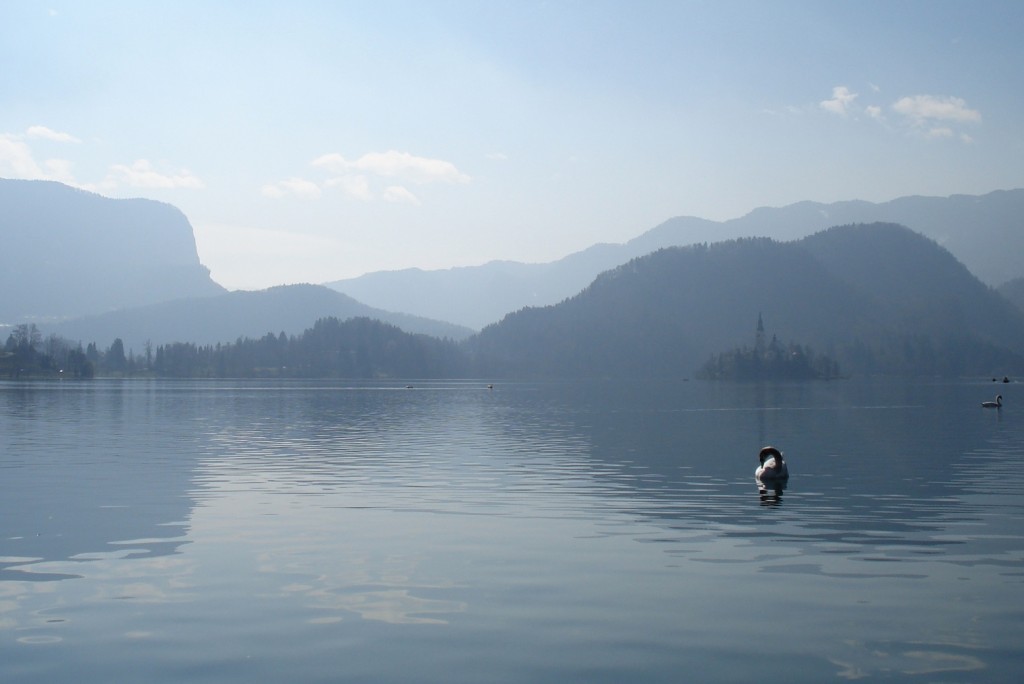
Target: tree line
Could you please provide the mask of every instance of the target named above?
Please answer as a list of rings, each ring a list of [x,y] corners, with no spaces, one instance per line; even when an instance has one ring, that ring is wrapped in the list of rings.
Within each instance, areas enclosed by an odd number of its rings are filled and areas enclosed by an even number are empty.
[[[299,336],[268,333],[259,339],[241,338],[232,344],[198,345],[189,342],[161,345],[156,348],[151,369],[155,376],[183,378],[236,378],[259,377],[308,378],[340,377],[361,379],[414,377],[431,378],[468,376],[469,364],[465,353],[457,343],[424,335],[407,333],[392,325],[364,317],[341,320],[331,317],[319,320]]]
[[[20,324],[15,326],[8,337],[0,354],[0,377],[7,377],[12,379],[46,377],[92,378],[97,367],[88,358],[80,343],[69,341],[54,334],[44,338],[35,324]]]
[[[97,375],[112,377],[231,378],[271,377],[294,378],[342,377],[363,379],[412,377],[432,378],[469,376],[469,357],[457,343],[424,335],[409,334],[392,325],[367,318],[355,318],[342,321],[336,318],[322,318],[299,336],[268,333],[259,339],[240,338],[234,343],[201,345],[188,342],[178,342],[153,346],[147,343],[141,355],[126,349],[120,337],[103,351],[93,342],[84,347],[54,335],[44,339],[35,324],[18,325],[11,333],[0,356],[0,377],[17,378],[60,377],[87,378]]]

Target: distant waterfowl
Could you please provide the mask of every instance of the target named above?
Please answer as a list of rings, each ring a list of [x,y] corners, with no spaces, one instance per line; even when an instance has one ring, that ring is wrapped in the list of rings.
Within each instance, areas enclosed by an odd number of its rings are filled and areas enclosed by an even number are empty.
[[[759,452],[759,459],[760,463],[755,472],[755,477],[760,480],[779,480],[788,478],[789,474],[787,465],[780,450],[772,446],[766,446]]]
[[[997,394],[995,401],[983,401],[981,405],[986,408],[1001,408],[1002,404],[1002,396]]]

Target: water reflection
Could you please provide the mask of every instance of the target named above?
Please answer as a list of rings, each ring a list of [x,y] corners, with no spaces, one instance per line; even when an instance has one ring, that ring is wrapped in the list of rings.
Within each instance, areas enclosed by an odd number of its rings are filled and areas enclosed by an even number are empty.
[[[764,481],[760,477],[755,479],[761,505],[772,506],[781,504],[782,500],[782,494],[786,487],[787,481],[777,480]]]
[[[341,385],[337,383],[102,383],[0,387],[0,423],[9,445],[0,460],[0,659],[27,663],[22,647],[89,642],[110,629],[103,648],[169,637],[175,649],[147,651],[149,675],[185,651],[197,666],[223,660],[223,649],[260,646],[277,654],[274,669],[323,668],[364,657],[371,675],[387,669],[392,647],[421,654],[422,681],[451,681],[451,670],[429,672],[424,663],[470,657],[489,664],[498,681],[543,681],[542,672],[570,673],[583,662],[600,662],[626,679],[638,673],[622,664],[644,662],[666,680],[689,661],[711,667],[712,678],[728,679],[732,661],[758,643],[788,681],[966,671],[1004,672],[1020,648],[1012,641],[1022,589],[1022,425],[1016,415],[981,415],[970,386],[837,383],[763,386],[592,382],[574,385],[447,383]],[[788,483],[749,483],[757,450],[767,442],[783,446],[793,471]],[[749,618],[751,604],[772,613],[786,638],[777,643]],[[519,661],[502,651],[501,642],[523,644]],[[289,653],[312,653],[305,665]]]
[[[111,541],[139,539],[134,553],[158,556],[176,553],[191,504],[185,495],[197,455],[183,448],[189,436],[170,434],[152,419],[153,386],[104,382],[84,383],[64,382],[56,383],[4,383],[0,391],[0,434],[5,435],[0,526],[0,582],[18,570],[17,578],[36,581],[77,576],[75,571],[43,572],[41,563],[77,558],[80,554],[104,550]],[[169,411],[180,414],[180,407],[174,406]]]

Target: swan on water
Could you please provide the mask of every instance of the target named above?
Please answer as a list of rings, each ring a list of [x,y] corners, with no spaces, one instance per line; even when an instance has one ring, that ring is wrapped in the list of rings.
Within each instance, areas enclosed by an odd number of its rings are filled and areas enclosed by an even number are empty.
[[[787,465],[780,450],[772,446],[766,446],[759,452],[759,459],[760,463],[755,472],[755,477],[760,480],[775,479],[783,479],[788,478],[789,474]]]
[[[1002,404],[1002,396],[997,394],[995,401],[986,401],[982,402],[982,406],[986,408],[1001,408]]]

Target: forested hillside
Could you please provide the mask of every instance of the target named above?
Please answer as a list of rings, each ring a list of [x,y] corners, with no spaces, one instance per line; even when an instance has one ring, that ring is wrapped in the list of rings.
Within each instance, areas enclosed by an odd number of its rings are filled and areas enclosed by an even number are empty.
[[[1007,282],[1000,286],[998,290],[1005,298],[1017,307],[1020,311],[1024,312],[1024,276]]]
[[[999,293],[980,282],[947,251],[933,241],[896,224],[838,226],[786,244],[765,238],[747,238],[706,245],[662,249],[604,273],[577,295],[553,306],[520,309],[462,343],[409,333],[367,317],[325,319],[299,334],[272,331],[241,335],[233,342],[197,344],[194,340],[150,345],[134,351],[119,338],[108,348],[85,338],[84,358],[101,372],[143,373],[177,377],[555,377],[695,377],[701,367],[707,377],[809,378],[872,374],[1004,377],[1024,375],[1024,314]],[[29,363],[40,372],[57,372],[59,355],[67,363],[82,361],[83,346],[27,329],[8,340],[3,367],[16,374]],[[281,289],[250,300],[255,293],[232,293],[228,308],[211,308],[230,329],[237,329],[249,303],[260,309],[269,294],[285,302],[305,290],[347,299],[324,288],[301,286]],[[184,330],[202,306],[171,319]],[[73,372],[87,377],[89,368],[78,365]]]
[[[428,334],[439,338],[466,339],[473,331],[447,323],[375,309],[323,286],[309,285],[288,285],[257,291],[238,291],[207,298],[172,301],[42,326],[47,334],[54,333],[66,338],[97,342],[104,347],[116,337],[121,338],[128,349],[140,353],[147,343],[153,346],[175,342],[190,342],[202,345],[232,342],[242,337],[259,338],[267,333],[297,335],[321,318],[334,317],[342,320],[354,317],[369,317],[393,324],[408,332]]]
[[[366,318],[354,318],[344,321],[325,317],[300,335],[290,336],[268,334],[258,339],[245,338],[231,344],[199,346],[188,342],[157,346],[150,371],[160,377],[237,377],[336,378],[372,379],[377,378],[447,378],[464,376],[468,367],[463,352],[456,343],[422,335],[410,335],[394,326]]]
[[[446,320],[478,329],[501,319],[505,314],[527,306],[546,306],[575,295],[600,273],[635,258],[669,246],[685,246],[748,237],[769,237],[778,241],[796,240],[836,225],[881,222],[902,224],[942,245],[984,283],[997,286],[1024,273],[1024,188],[977,195],[955,195],[948,197],[903,197],[887,202],[850,201],[831,203],[802,202],[782,207],[762,207],[736,219],[718,222],[689,216],[672,218],[623,244],[598,244],[548,264],[528,264],[504,261],[477,266],[430,271],[418,270],[370,273],[357,278],[327,284],[373,306]]]
[[[801,241],[784,244],[767,239],[743,239],[705,246],[663,249],[601,275],[588,289],[557,306],[523,309],[482,331],[471,347],[483,371],[491,374],[534,375],[689,376],[712,355],[751,341],[757,317],[763,314],[769,335],[810,346],[837,361],[845,373],[928,374],[952,375],[1002,373],[1004,368],[1024,369],[1024,317],[935,243],[900,226],[879,224],[833,228]]]

